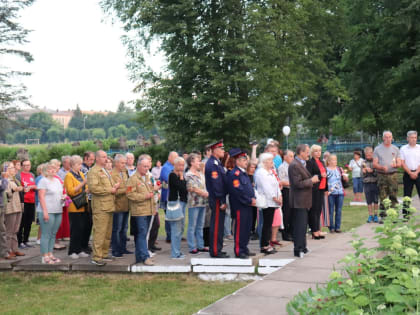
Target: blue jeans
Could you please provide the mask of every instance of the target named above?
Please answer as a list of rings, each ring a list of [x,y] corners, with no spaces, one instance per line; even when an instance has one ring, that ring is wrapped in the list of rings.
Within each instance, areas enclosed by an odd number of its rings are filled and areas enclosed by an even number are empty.
[[[53,252],[53,250],[57,232],[60,226],[62,218],[62,213],[49,213],[48,215],[49,219],[48,222],[44,221],[44,216],[43,212],[38,212],[40,225],[42,232],[40,242],[40,249],[42,255]]]
[[[119,256],[123,254],[126,250],[127,234],[128,225],[128,221],[129,211],[125,212],[115,212],[113,215],[112,238],[111,237],[112,256]]]
[[[193,207],[188,209],[188,221],[187,240],[190,252],[191,251],[196,249],[200,249],[204,248],[203,231],[205,215],[205,207]]]
[[[165,220],[165,227],[166,237],[166,241],[169,241],[171,238],[171,227],[170,222]],[[166,214],[167,201],[161,201],[160,206],[160,208],[164,210]]]
[[[332,230],[339,230],[341,225],[341,215],[344,198],[344,194],[330,194],[328,197],[330,224],[329,229]],[[334,218],[334,211],[335,213],[335,221]]]
[[[135,244],[135,251],[136,263],[143,262],[151,256],[149,256],[147,240],[146,239],[149,227],[151,220],[151,216],[134,216],[135,223],[137,228],[137,233],[135,236],[136,241]]]
[[[355,177],[351,180],[353,180],[353,192],[356,193],[363,193],[363,178],[359,177]]]
[[[224,229],[224,237],[231,235],[232,235],[232,231],[231,227],[232,221],[230,210],[229,210],[225,212]]]
[[[180,203],[182,210],[184,214],[184,218],[180,220],[176,221],[169,221],[170,225],[171,237],[171,256],[172,258],[176,258],[182,255],[181,250],[181,241],[184,230],[185,216],[185,211],[186,203],[180,201]]]

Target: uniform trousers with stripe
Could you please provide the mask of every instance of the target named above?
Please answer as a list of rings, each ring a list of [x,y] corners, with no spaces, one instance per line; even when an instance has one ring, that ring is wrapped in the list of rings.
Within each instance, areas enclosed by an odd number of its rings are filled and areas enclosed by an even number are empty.
[[[249,252],[248,247],[253,219],[253,211],[252,207],[243,207],[243,208],[236,210],[231,209],[231,211],[235,211],[234,236],[234,248],[235,256],[239,256],[242,254],[248,255]]]
[[[210,240],[209,253],[211,257],[219,256],[223,247],[224,226],[225,216],[225,210],[220,210],[221,202],[217,199],[209,198],[209,205],[211,209],[210,233]]]

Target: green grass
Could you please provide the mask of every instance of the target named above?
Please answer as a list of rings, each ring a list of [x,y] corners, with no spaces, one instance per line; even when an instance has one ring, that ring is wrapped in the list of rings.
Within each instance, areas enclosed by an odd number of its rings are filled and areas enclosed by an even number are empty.
[[[5,272],[0,274],[0,290],[1,294],[0,307],[2,314],[106,314],[114,313],[133,314],[191,314],[246,285],[246,282],[205,282],[200,280],[193,275],[146,275],[142,274],[134,275],[116,274],[54,273],[27,273]]]

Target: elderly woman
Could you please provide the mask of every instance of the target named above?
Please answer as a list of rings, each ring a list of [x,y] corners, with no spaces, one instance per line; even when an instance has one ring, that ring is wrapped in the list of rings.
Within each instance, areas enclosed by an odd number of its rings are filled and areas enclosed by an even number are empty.
[[[355,149],[353,157],[349,164],[349,168],[352,172],[353,189],[354,195],[354,201],[359,202],[363,201],[362,200],[363,190],[363,166],[365,162],[361,157],[361,152]]]
[[[337,233],[341,233],[340,226],[341,228],[341,213],[343,204],[344,196],[344,189],[342,184],[342,180],[348,181],[347,176],[343,176],[343,173],[340,167],[337,166],[337,157],[335,154],[331,154],[327,161],[328,195],[329,214],[330,218],[330,224],[329,228],[331,233],[335,232]]]
[[[270,153],[262,153],[259,158],[259,168],[255,175],[256,189],[259,194],[265,196],[266,204],[262,210],[263,218],[263,222],[260,245],[261,247],[261,253],[272,254],[277,251],[269,245],[271,237],[273,219],[276,208],[280,207],[282,202],[282,198],[278,181],[277,180],[276,175],[273,171],[274,162],[273,164],[274,156]]]
[[[89,214],[87,210],[87,201],[85,206],[77,207],[73,201],[68,208],[70,224],[70,241],[68,254],[72,259],[76,259],[80,257],[88,257],[89,255],[85,252],[88,248],[89,236]],[[73,198],[87,190],[87,180],[81,170],[82,162],[83,162],[81,157],[77,155],[73,155],[70,159],[70,171],[65,175],[64,184],[65,188],[70,198]]]
[[[185,176],[187,184],[188,196],[188,221],[187,240],[190,254],[197,254],[200,252],[209,252],[208,248],[204,247],[203,232],[204,223],[205,219],[206,205],[208,194],[206,190],[204,174],[200,170],[201,165],[200,156],[192,152],[187,158],[187,162],[189,169]]]
[[[42,232],[40,245],[43,264],[52,264],[60,262],[60,259],[54,257],[53,252],[54,245],[57,231],[61,223],[63,207],[64,202],[66,197],[63,193],[63,187],[59,179],[56,178],[57,167],[54,163],[49,162],[43,167],[42,171],[43,177],[38,184],[39,204],[37,211],[39,215]]]
[[[185,162],[182,157],[177,157],[174,161],[174,169],[169,175],[169,191],[168,202],[172,201],[176,202],[178,200],[184,214],[184,218],[176,221],[170,221],[171,231],[171,257],[174,259],[184,259],[185,257],[181,252],[181,239],[184,231],[185,213],[185,209],[187,202],[188,194],[186,182],[184,175],[184,168]]]
[[[310,147],[310,153],[312,157],[305,165],[311,176],[318,175],[320,182],[314,184],[312,188],[312,206],[309,211],[308,216],[308,221],[312,234],[312,238],[317,240],[325,238],[325,236],[321,235],[320,220],[324,196],[325,192],[328,190],[327,179],[327,174],[325,165],[321,159],[321,146],[315,144]]]
[[[6,244],[8,252],[6,259],[16,259],[16,256],[23,256],[26,255],[18,250],[18,245],[17,234],[19,230],[22,214],[22,207],[20,198],[19,193],[23,190],[23,186],[21,186],[19,181],[15,178],[16,172],[15,165],[11,162],[5,162],[3,165],[2,170],[6,172],[8,180],[8,185],[6,189],[6,194],[8,202],[5,206],[5,217],[6,239]]]

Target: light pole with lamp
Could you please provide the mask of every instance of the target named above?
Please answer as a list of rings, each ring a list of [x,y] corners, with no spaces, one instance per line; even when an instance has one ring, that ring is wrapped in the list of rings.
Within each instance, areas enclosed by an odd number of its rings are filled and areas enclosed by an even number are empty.
[[[286,141],[287,149],[288,151],[288,135],[289,135],[291,130],[289,126],[287,126],[287,125],[283,127],[282,131],[285,136],[286,136]]]

